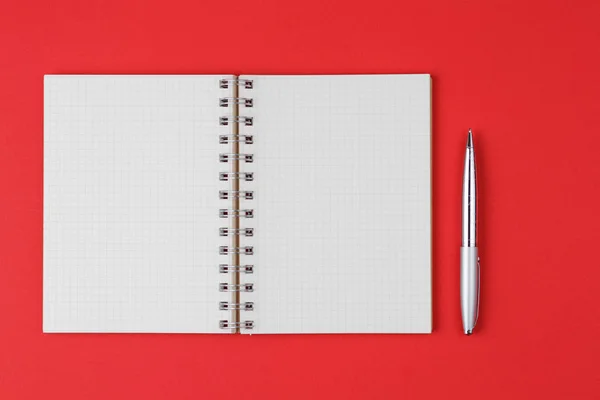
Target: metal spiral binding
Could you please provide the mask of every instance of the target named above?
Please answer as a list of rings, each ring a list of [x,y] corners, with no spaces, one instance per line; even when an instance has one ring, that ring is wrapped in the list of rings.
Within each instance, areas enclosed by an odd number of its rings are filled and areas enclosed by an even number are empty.
[[[220,292],[253,292],[254,288],[253,284],[251,283],[242,284],[238,284],[220,283],[219,288]]]
[[[252,228],[231,228],[223,227],[218,230],[220,231],[219,232],[220,236],[241,235],[248,237],[250,237],[254,235],[254,229]]]
[[[237,79],[220,79],[219,84],[220,88],[227,89],[231,85],[243,86],[244,88],[248,89],[252,89],[253,87],[253,80],[239,79],[235,78]]]
[[[223,255],[234,254],[254,255],[254,250],[252,246],[232,247],[234,246],[220,246],[219,249],[219,254]]]
[[[220,135],[219,138],[219,143],[222,144],[227,144],[231,143],[236,142],[247,144],[253,144],[254,140],[252,135],[241,135],[237,134],[239,135]]]
[[[219,327],[222,329],[252,329],[254,326],[254,321],[253,321],[231,322],[226,320],[221,320],[219,323]]]
[[[254,266],[252,265],[236,265],[220,264],[219,267],[219,272],[222,274],[234,273],[238,273],[253,274],[254,270]]]
[[[227,125],[231,122],[238,123],[242,123],[247,126],[252,126],[253,124],[253,117],[239,116],[224,116],[219,118],[220,125]]]
[[[254,162],[254,155],[240,152],[240,145],[250,145],[254,143],[254,135],[240,134],[240,127],[254,126],[254,118],[250,116],[244,116],[239,114],[240,109],[255,107],[253,98],[239,96],[239,88],[251,89],[255,86],[252,80],[234,78],[236,79],[219,79],[219,87],[223,89],[232,89],[232,96],[219,98],[219,106],[230,109],[232,113],[219,117],[219,126],[232,126],[230,134],[219,135],[219,144],[230,146],[230,153],[224,152],[219,155],[219,163],[229,163],[231,170],[219,172],[219,180],[232,182],[229,190],[219,190],[219,200],[230,200],[229,207],[219,209],[219,217],[230,221],[231,226],[219,228],[219,236],[232,238],[229,246],[219,246],[219,254],[230,257],[231,264],[219,264],[219,273],[229,276],[229,282],[220,282],[218,288],[220,292],[227,292],[231,293],[230,301],[221,301],[218,305],[220,311],[231,311],[231,319],[219,320],[219,328],[231,330],[237,332],[254,328],[254,321],[240,317],[242,312],[249,312],[254,310],[254,302],[241,301],[240,294],[244,292],[254,292],[254,283],[241,283],[240,274],[254,274],[254,265],[241,265],[241,257],[255,254],[253,246],[241,246],[240,241],[241,237],[254,237],[254,228],[248,228],[240,227],[240,223],[246,218],[254,218],[254,209],[241,208],[241,200],[249,201],[254,199],[254,192],[240,189],[240,183],[254,181],[254,174],[250,172],[240,172],[241,163],[249,164]]]
[[[223,153],[219,155],[219,161],[222,162],[236,161],[236,160],[240,161],[244,161],[246,163],[251,163],[255,160],[253,154],[230,153],[229,153]]]
[[[254,192],[252,191],[248,191],[228,190],[223,190],[219,191],[219,198],[223,200],[226,200],[232,198],[241,198],[247,200],[252,200],[254,197]]]
[[[253,181],[254,177],[254,174],[249,172],[221,172],[219,175],[219,180],[224,181],[228,181],[230,177],[231,178],[236,179],[242,179],[245,181]]]
[[[254,213],[252,209],[220,209],[219,212],[219,217],[221,218],[236,217],[253,218],[254,214]]]
[[[219,99],[219,103],[220,107],[227,107],[231,104],[243,105],[246,107],[253,107],[253,99],[249,98],[231,97],[224,97],[226,98],[221,98]]]
[[[220,302],[219,305],[219,309],[222,310],[239,310],[250,311],[254,310],[254,303],[252,302],[235,303],[227,302]]]

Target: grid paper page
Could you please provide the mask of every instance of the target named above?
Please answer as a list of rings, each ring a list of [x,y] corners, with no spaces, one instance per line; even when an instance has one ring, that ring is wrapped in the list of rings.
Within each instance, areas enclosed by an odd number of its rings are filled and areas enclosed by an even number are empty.
[[[255,200],[249,201],[256,211],[256,218],[247,222],[255,227],[253,264],[256,272],[242,278],[255,283],[255,293],[243,294],[243,301],[255,301],[253,333],[431,333],[431,262],[430,75],[365,75],[360,76],[243,76],[254,81],[254,89],[241,89],[241,96],[254,98],[254,108],[243,109],[244,114],[254,117],[255,144],[242,151],[255,153],[256,162],[242,166],[255,172]]]
[[[218,310],[218,301],[229,299],[218,291],[218,247],[223,241],[218,235],[219,222],[218,175],[220,169],[218,135],[228,128],[219,126],[218,119],[223,113],[217,101],[224,94],[217,81],[231,76],[120,76],[48,75],[44,83],[44,303],[43,328],[45,332],[223,332],[218,327],[219,319],[227,319],[228,313]]]

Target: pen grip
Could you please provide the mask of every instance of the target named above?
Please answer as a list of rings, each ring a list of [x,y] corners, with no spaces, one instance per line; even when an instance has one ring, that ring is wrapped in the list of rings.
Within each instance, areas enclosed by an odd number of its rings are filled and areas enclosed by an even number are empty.
[[[463,326],[465,333],[471,333],[477,321],[479,309],[479,292],[480,276],[478,251],[478,247],[461,247],[461,306]]]

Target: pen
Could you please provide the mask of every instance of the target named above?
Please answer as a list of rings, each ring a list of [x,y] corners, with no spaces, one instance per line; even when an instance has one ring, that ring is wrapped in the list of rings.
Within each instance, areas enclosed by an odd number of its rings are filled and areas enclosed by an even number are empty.
[[[477,321],[479,309],[480,275],[480,269],[477,242],[477,209],[476,186],[476,173],[475,156],[472,131],[469,129],[466,148],[463,182],[462,203],[462,239],[460,272],[461,292],[461,307],[463,328],[466,335],[471,335]]]

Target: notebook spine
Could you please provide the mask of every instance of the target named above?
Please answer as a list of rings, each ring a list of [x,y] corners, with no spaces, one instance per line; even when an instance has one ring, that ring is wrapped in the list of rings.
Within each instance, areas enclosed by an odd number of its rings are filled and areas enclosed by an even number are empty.
[[[240,170],[240,164],[254,163],[254,155],[240,152],[240,145],[250,145],[254,143],[254,136],[240,133],[240,127],[254,126],[254,117],[240,115],[240,109],[255,107],[253,98],[239,96],[239,88],[252,89],[254,85],[252,80],[234,78],[219,80],[219,87],[227,90],[227,96],[219,97],[219,106],[228,109],[227,115],[220,116],[218,122],[220,126],[231,126],[230,134],[219,135],[219,144],[229,146],[227,151],[219,154],[219,162],[228,165],[227,171],[219,172],[219,180],[229,182],[230,186],[229,190],[219,190],[219,199],[228,201],[227,206],[219,209],[219,217],[229,221],[228,226],[224,226],[219,229],[219,236],[228,237],[230,244],[226,246],[220,246],[218,250],[220,255],[228,257],[228,263],[218,265],[219,273],[228,277],[227,282],[220,282],[218,288],[219,292],[226,292],[230,294],[229,301],[220,301],[217,306],[219,310],[229,312],[229,319],[219,320],[219,328],[237,333],[243,330],[250,330],[254,328],[254,322],[251,317],[247,319],[245,313],[253,311],[255,306],[253,302],[241,301],[241,293],[254,292],[254,283],[241,282],[241,275],[253,274],[255,265],[241,264],[241,258],[254,254],[254,247],[241,245],[242,238],[254,236],[254,228],[240,226],[245,219],[254,217],[254,210],[250,208],[241,208],[241,200],[250,201],[254,199],[254,192],[240,189],[241,183],[254,180],[254,173]]]

